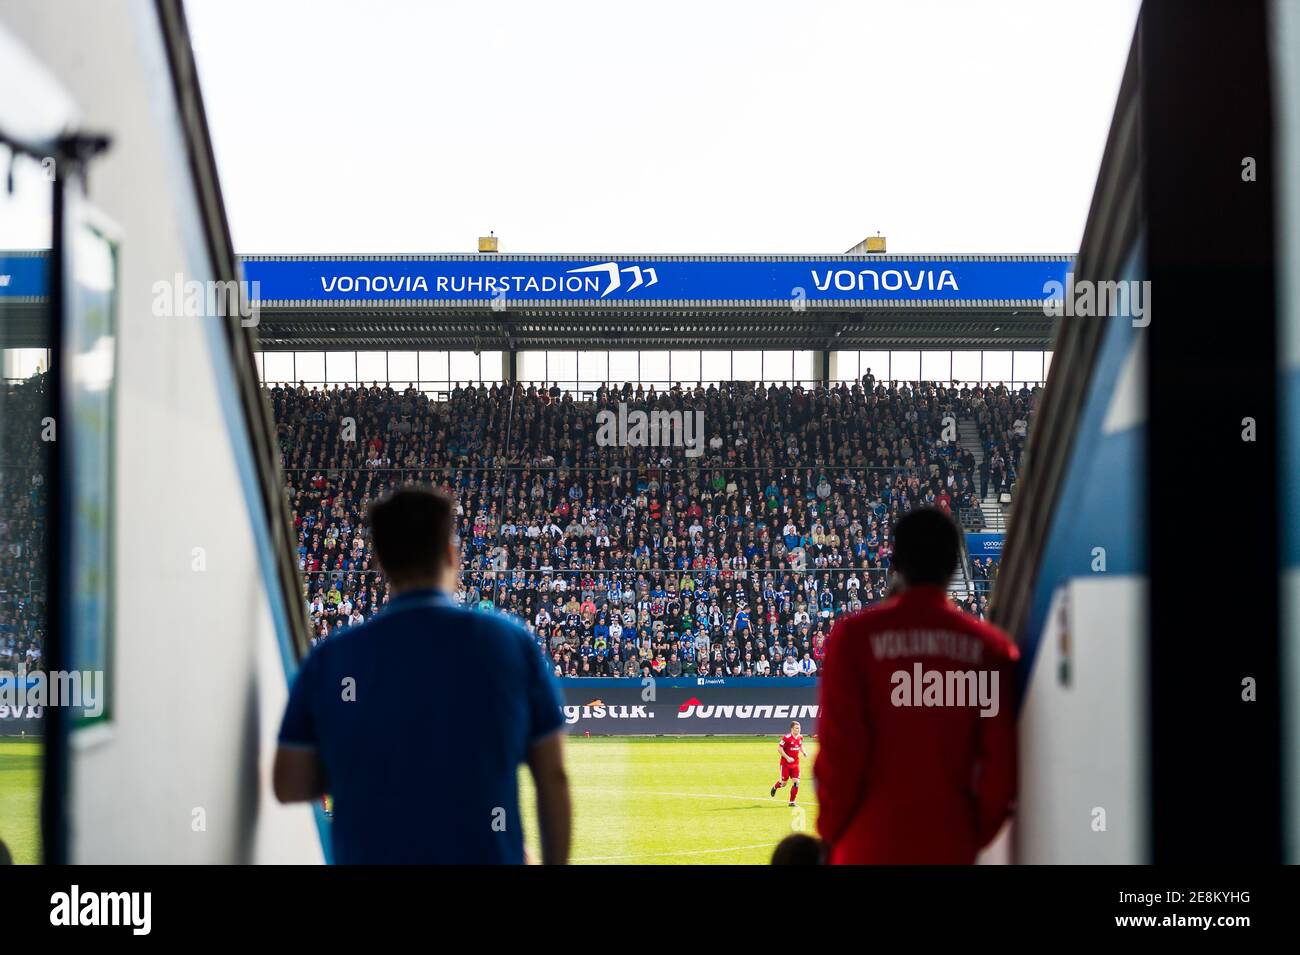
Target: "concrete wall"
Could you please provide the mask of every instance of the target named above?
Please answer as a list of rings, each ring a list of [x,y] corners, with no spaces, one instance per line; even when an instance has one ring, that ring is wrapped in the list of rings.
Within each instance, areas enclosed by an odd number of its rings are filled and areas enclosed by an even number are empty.
[[[201,281],[212,278],[181,140],[167,67],[152,3],[135,0],[62,0],[56,4],[0,0],[0,22],[46,64],[79,104],[86,127],[113,135],[112,151],[92,166],[89,200],[121,228],[122,242],[115,483],[115,632],[111,723],[74,734],[70,792],[71,862],[171,862],[320,861],[322,848],[310,808],[277,806],[269,793],[269,758],[286,691],[282,659],[238,461],[242,432],[233,432],[221,399],[226,358],[215,352],[203,319],[154,317],[152,285],[178,274]],[[201,548],[207,569],[195,570],[196,548]]]
[[[1019,726],[1021,785],[1013,838],[1018,863],[1109,864],[1143,864],[1148,858],[1146,693],[1148,688],[1145,615],[1146,581],[1141,577],[1097,578],[1074,578],[1056,592],[1021,711]]]

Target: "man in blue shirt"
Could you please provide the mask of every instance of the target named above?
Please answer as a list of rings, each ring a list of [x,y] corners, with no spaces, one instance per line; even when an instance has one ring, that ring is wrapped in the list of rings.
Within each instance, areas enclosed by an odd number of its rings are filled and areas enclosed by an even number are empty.
[[[281,728],[273,773],[273,791],[282,802],[311,801],[328,792],[333,798],[332,844],[337,863],[421,863],[518,864],[525,860],[517,788],[518,766],[527,762],[536,785],[543,862],[561,864],[567,861],[571,825],[569,792],[563,764],[561,700],[547,664],[527,630],[502,615],[469,611],[453,601],[460,565],[452,499],[431,489],[402,488],[371,506],[368,518],[376,554],[394,595],[378,615],[321,643],[304,661],[293,686]],[[466,664],[449,673],[445,665],[448,655]]]

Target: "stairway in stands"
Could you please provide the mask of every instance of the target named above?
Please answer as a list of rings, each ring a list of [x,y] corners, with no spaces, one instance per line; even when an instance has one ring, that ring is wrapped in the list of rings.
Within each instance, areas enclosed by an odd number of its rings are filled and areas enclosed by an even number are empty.
[[[962,556],[957,569],[950,580],[948,588],[951,597],[955,600],[964,600],[973,593],[973,582],[970,570],[970,559],[964,544],[966,535],[962,534]],[[967,424],[968,419],[963,419],[959,424],[958,436],[964,450],[967,445],[963,436],[969,431],[973,431],[974,426],[973,421]]]
[[[969,572],[969,556],[964,553],[948,585],[949,595],[955,600],[963,600],[973,593],[973,585]]]
[[[974,456],[976,464],[973,479],[978,490],[980,482],[980,470],[984,462],[984,451],[980,441],[976,422],[973,417],[965,417],[958,420],[958,430],[959,442],[964,451],[969,450]],[[990,485],[988,492],[980,501],[979,505],[984,516],[985,530],[991,532],[1004,533],[1006,524],[1006,516],[995,489]]]

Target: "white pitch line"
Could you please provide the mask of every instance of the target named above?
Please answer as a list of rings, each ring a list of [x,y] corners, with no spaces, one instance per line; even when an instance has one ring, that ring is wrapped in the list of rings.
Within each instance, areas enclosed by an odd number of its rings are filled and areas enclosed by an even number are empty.
[[[712,849],[690,850],[650,853],[640,853],[609,856],[575,858],[570,861],[580,863],[584,862],[611,861],[656,857],[662,857],[704,854],[713,854],[761,848],[770,848],[778,843],[763,843],[750,845]]]
[[[575,792],[610,793],[622,795],[644,795],[674,797],[727,799],[740,801],[751,800],[758,802],[764,802],[762,796],[752,796],[728,794],[691,793],[656,791],[644,791],[628,789],[576,786],[570,786],[571,790]],[[801,800],[798,805],[802,807],[816,807],[819,803]],[[773,804],[782,804],[788,800],[776,800]],[[782,789],[777,792],[783,794],[787,791]]]

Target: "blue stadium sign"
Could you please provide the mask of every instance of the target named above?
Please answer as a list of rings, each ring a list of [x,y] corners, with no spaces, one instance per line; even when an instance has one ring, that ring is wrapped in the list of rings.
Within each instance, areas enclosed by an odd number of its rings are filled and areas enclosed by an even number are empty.
[[[980,559],[991,557],[997,559],[1001,558],[1004,540],[1004,535],[997,533],[980,533],[968,532],[966,536],[968,553],[971,558]]]
[[[831,303],[866,302],[971,302],[1043,301],[1063,286],[1070,259],[878,259],[862,257],[749,259],[627,258],[596,259],[483,257],[477,258],[358,260],[245,259],[245,280],[258,283],[253,294],[261,301],[401,301],[466,302],[498,299],[523,302],[581,302],[764,303],[800,301]]]
[[[0,252],[0,298],[38,298],[48,294],[47,267],[46,257],[42,255],[7,255]]]
[[[570,257],[489,257],[363,259],[245,258],[244,267],[252,298],[260,302],[426,302],[430,304],[490,301],[592,303],[818,303],[822,304],[956,302],[994,303],[1043,301],[1059,296],[1071,267],[1070,258],[921,257],[914,259],[863,257],[686,258],[660,257],[581,259]],[[0,297],[40,297],[47,293],[47,260],[42,256],[0,255]]]

